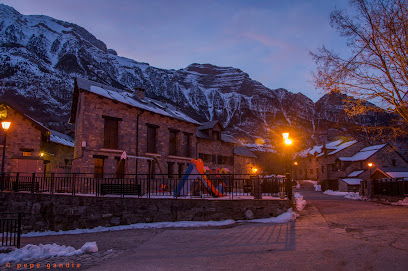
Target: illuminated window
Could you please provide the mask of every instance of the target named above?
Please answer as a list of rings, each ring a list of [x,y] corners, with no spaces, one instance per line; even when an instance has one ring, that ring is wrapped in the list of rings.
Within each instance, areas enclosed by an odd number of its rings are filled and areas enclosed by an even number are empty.
[[[25,157],[30,156],[31,156],[31,152],[25,151],[24,151],[22,155]]]

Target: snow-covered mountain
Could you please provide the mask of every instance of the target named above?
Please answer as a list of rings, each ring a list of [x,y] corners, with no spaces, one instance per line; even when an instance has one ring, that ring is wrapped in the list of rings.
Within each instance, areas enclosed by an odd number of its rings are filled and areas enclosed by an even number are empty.
[[[118,88],[127,88],[144,87],[148,97],[166,101],[178,107],[199,121],[221,120],[229,133],[248,142],[257,138],[269,140],[273,133],[279,134],[281,128],[290,126],[294,130],[303,131],[303,136],[313,133],[317,129],[316,120],[323,117],[331,121],[324,106],[317,108],[311,99],[300,93],[295,94],[283,89],[272,90],[252,79],[243,71],[230,67],[219,67],[209,64],[192,64],[181,70],[167,70],[158,68],[120,56],[82,27],[46,16],[36,15],[23,15],[7,5],[0,4],[0,91],[3,100],[10,101],[28,114],[46,123],[52,128],[62,130],[61,122],[66,128],[71,105],[74,77],[80,77],[111,85]],[[337,118],[335,113],[330,116]]]

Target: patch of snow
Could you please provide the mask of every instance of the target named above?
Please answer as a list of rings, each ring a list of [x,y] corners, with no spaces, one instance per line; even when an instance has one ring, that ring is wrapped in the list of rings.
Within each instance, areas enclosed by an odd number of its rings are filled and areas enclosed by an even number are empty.
[[[308,182],[313,184],[315,189],[315,191],[320,192],[322,191],[321,186],[322,185],[319,185],[317,181],[309,180],[301,180],[304,182]]]
[[[287,223],[296,220],[296,219],[299,215],[295,212],[292,211],[292,208],[289,208],[289,210],[287,212],[280,215],[276,217],[265,218],[263,219],[243,220],[238,221],[238,222],[242,222],[261,223]]]
[[[299,194],[301,193],[295,192],[294,196],[295,198],[296,203],[296,207],[297,211],[300,211],[304,209],[306,205],[307,201],[303,199],[303,195]]]
[[[391,205],[402,206],[408,206],[408,197],[404,198],[403,200],[399,200],[398,202],[391,203]]]
[[[77,250],[70,246],[61,245],[53,244],[39,245],[35,245],[29,244],[20,249],[17,249],[9,253],[0,254],[0,264],[12,262],[29,261],[54,257],[65,257],[87,253],[91,253],[98,252],[98,248],[96,242],[86,242],[81,248]]]
[[[361,181],[363,181],[362,179],[356,178],[343,178],[345,179],[340,179],[350,185],[360,185]]]
[[[365,171],[366,170],[357,170],[359,171],[354,171],[350,173],[347,177],[356,177]]]
[[[362,200],[362,196],[360,196],[358,192],[345,192],[329,190],[327,190],[322,193],[324,194],[334,196],[342,196],[349,199],[358,200]]]

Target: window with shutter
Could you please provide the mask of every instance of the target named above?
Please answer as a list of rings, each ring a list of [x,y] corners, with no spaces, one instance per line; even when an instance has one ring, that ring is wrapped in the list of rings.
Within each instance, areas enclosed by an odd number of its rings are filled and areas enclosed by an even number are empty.
[[[147,152],[150,153],[157,153],[157,127],[152,125],[147,125]]]
[[[104,172],[104,159],[100,158],[95,158],[94,161],[95,165],[94,170],[94,178],[103,178]]]
[[[183,156],[186,157],[191,157],[191,134],[187,133],[183,133]]]
[[[105,121],[104,126],[104,148],[113,149],[118,149],[118,120],[110,118],[105,117],[104,120]]]
[[[177,155],[177,136],[178,132],[174,130],[170,130],[169,133],[169,155]]]

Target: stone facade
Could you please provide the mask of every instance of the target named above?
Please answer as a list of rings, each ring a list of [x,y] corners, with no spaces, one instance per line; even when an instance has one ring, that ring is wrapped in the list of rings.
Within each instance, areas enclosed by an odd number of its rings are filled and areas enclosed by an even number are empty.
[[[234,143],[225,141],[222,136],[223,128],[220,123],[216,123],[212,128],[208,129],[200,130],[197,134],[197,157],[201,158],[206,166],[212,169],[212,173],[216,173],[213,169],[219,168],[220,169],[224,168],[228,169],[232,173],[234,169]],[[202,136],[199,136],[201,132]]]
[[[157,156],[160,166],[153,166],[154,173],[168,174],[169,167],[174,166],[173,171],[176,175],[180,170],[184,172],[190,160],[194,158],[196,142],[195,133],[197,124],[173,118],[114,101],[86,91],[80,91],[78,99],[75,122],[75,137],[74,158],[71,172],[91,174],[95,173],[95,159],[103,159],[103,172],[108,173],[115,173],[120,156],[125,151],[127,155],[124,174],[149,174],[149,165],[152,158]],[[104,148],[104,123],[106,117],[118,119],[118,146],[114,149]],[[148,126],[155,126],[157,139],[156,152],[148,152]],[[170,131],[176,132],[176,152],[171,154],[169,150]],[[190,145],[189,156],[184,155],[182,146],[184,135],[190,135]]]
[[[6,105],[8,114],[7,121],[12,122],[7,133],[5,159],[5,172],[43,172],[43,157],[41,157],[41,143],[47,135],[47,129],[34,121],[30,118],[8,105]],[[1,154],[3,151],[3,136],[2,138],[0,148]],[[0,155],[0,163],[2,163],[2,155]]]
[[[287,200],[215,200],[185,199],[181,200],[173,199],[146,199],[110,197],[92,197],[22,193],[0,192],[0,212],[23,213],[22,220],[23,232],[53,230],[51,231],[68,230],[79,228],[92,228],[98,226],[113,226],[137,223],[171,221],[201,221],[233,219],[238,220],[264,218],[280,215],[288,210],[291,206],[291,202]]]

